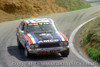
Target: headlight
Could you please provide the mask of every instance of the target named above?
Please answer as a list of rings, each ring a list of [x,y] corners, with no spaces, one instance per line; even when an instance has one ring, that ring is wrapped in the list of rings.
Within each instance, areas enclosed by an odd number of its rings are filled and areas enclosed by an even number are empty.
[[[30,45],[30,47],[31,49],[38,48],[38,44],[34,44]]]
[[[30,48],[33,49],[34,47],[33,43],[31,46],[30,44]]]
[[[34,47],[37,48],[38,48],[38,44],[34,44]]]
[[[68,44],[68,40],[67,42],[64,42],[64,45],[68,46],[69,42]]]
[[[63,42],[60,42],[59,45],[62,46],[63,46]]]
[[[66,42],[60,42],[59,45],[62,46],[68,46],[68,41],[64,41]]]

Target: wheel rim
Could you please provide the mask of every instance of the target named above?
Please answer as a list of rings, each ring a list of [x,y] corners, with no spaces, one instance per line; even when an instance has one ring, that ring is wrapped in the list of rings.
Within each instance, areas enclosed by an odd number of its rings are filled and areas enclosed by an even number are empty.
[[[27,57],[28,52],[27,51],[25,48],[25,56]]]

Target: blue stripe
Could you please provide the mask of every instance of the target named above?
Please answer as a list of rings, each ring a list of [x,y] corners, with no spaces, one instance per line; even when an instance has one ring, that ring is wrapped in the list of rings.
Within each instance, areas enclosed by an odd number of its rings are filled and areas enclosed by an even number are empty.
[[[34,39],[35,39],[36,43],[37,44],[38,44],[38,40],[32,32],[31,34]]]
[[[29,20],[28,21],[29,23],[33,23]]]
[[[60,42],[61,41],[62,41],[61,37],[55,32],[54,32],[58,38]]]

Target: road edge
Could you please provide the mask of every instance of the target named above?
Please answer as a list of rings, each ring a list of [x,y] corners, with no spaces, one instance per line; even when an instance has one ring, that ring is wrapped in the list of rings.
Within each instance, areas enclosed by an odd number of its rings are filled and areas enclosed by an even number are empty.
[[[98,66],[94,66],[94,64],[80,55],[78,51],[75,49],[74,45],[75,37],[78,31],[85,25],[91,21],[97,18],[98,17],[94,17],[90,19],[85,22],[84,22],[76,28],[74,30],[71,34],[69,40],[69,46],[72,52],[79,58],[85,62],[89,65],[91,65],[95,67],[100,67]]]

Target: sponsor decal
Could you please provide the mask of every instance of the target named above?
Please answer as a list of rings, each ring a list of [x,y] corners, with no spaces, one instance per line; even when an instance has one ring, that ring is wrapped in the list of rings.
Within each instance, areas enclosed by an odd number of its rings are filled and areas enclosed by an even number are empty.
[[[41,36],[48,36],[52,34],[43,33],[38,35]]]
[[[34,23],[33,25],[38,25],[38,23]]]
[[[58,42],[60,40],[56,39],[52,40],[51,38],[51,40],[47,40],[39,41],[39,43],[43,43],[50,42]]]

